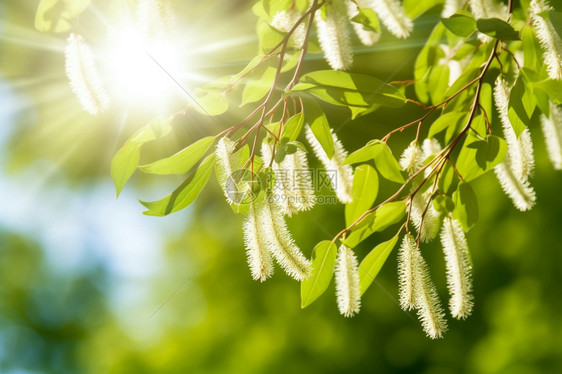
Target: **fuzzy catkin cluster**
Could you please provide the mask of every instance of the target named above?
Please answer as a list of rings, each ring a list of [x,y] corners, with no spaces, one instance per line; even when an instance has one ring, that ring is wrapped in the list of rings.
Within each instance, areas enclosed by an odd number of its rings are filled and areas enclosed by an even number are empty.
[[[534,190],[530,184],[529,179],[533,172],[534,168],[533,146],[529,130],[525,128],[518,138],[508,116],[510,89],[505,81],[501,76],[497,78],[494,90],[494,99],[502,124],[505,138],[507,145],[507,154],[505,160],[499,165],[494,168],[495,173],[504,191],[512,200],[516,208],[522,211],[530,210],[534,205],[536,201],[536,195]]]
[[[329,0],[324,7],[324,11],[318,10],[315,15],[315,20],[318,38],[326,60],[334,70],[345,70],[351,67],[353,60],[353,53],[349,28],[352,23],[353,28],[362,44],[370,46],[379,40],[379,34],[372,30],[368,30],[361,24],[351,21],[359,12],[361,8],[372,9],[391,33],[400,38],[405,38],[409,36],[413,27],[413,22],[407,16],[401,3],[397,0],[360,0],[356,1],[344,0]]]
[[[551,21],[543,14],[553,9],[547,0],[532,0],[529,7],[529,11],[532,23],[542,48],[543,48],[543,56],[550,78],[556,80],[562,79],[562,41],[555,29]]]
[[[276,181],[273,192],[279,204],[282,208],[284,214],[290,217],[297,212],[309,210],[314,206],[316,199],[314,193],[314,188],[312,182],[312,177],[309,168],[306,154],[303,150],[298,149],[293,153],[285,155],[284,159],[279,163],[274,160],[273,147],[265,142],[262,145],[262,158],[265,165],[271,164],[276,176]]]
[[[549,116],[541,115],[541,125],[546,143],[548,154],[553,166],[557,170],[562,170],[562,109],[550,101],[549,104]]]
[[[90,47],[79,34],[71,33],[67,40],[67,44],[65,50],[65,56],[66,72],[72,89],[82,106],[84,110],[93,115],[96,115],[106,110],[109,105],[109,99],[103,87],[95,62],[94,55]]]
[[[262,152],[266,161],[271,162],[275,172],[278,176],[276,185],[279,190],[275,196],[270,190],[264,191],[264,196],[257,200],[252,200],[249,204],[249,209],[243,227],[246,251],[252,278],[263,282],[274,273],[273,258],[284,269],[287,274],[297,280],[303,280],[309,277],[312,270],[311,262],[300,251],[286,225],[284,215],[308,209],[314,204],[314,197],[310,178],[305,178],[304,185],[293,187],[288,185],[292,180],[284,181],[280,179],[282,171],[295,172],[302,168],[304,172],[308,172],[308,166],[304,152],[300,151],[287,155],[281,163],[274,162],[274,156],[269,145],[264,143]],[[229,204],[239,204],[233,198],[232,191],[228,188],[235,169],[232,162],[233,154],[236,148],[236,143],[226,136],[219,140],[215,152],[217,159],[217,173],[227,200]]]
[[[314,135],[310,127],[307,124],[306,129],[306,137],[314,153],[321,162],[328,173],[335,173],[335,177],[330,179],[330,181],[338,199],[343,205],[352,201],[352,195],[351,195],[353,180],[353,170],[351,166],[344,164],[344,162],[348,154],[340,140],[337,138],[336,134],[332,132],[332,136],[334,144],[334,154],[330,159]]]
[[[299,281],[308,278],[312,270],[311,263],[302,253],[294,241],[287,227],[280,207],[267,197],[262,202],[251,203],[249,212],[244,223],[244,234],[249,266],[250,267],[253,279],[263,281],[273,274],[273,266],[271,262],[272,256],[288,275]]]
[[[472,285],[472,268],[466,238],[459,221],[449,215],[444,218],[441,234],[441,241],[445,258],[447,273],[447,281],[449,292],[451,296],[449,306],[451,315],[456,318],[466,318],[471,314],[473,306]]]
[[[398,264],[399,284],[399,295],[401,307],[405,310],[410,310],[415,309],[422,324],[423,329],[429,337],[434,339],[441,337],[447,328],[444,311],[442,307],[434,284],[431,279],[428,266],[423,258],[416,242],[412,235],[405,235],[399,250]]]
[[[359,313],[361,302],[360,300],[361,292],[359,272],[357,259],[353,251],[344,245],[339,248],[336,259],[335,268],[335,276],[337,303],[340,313],[347,318]]]

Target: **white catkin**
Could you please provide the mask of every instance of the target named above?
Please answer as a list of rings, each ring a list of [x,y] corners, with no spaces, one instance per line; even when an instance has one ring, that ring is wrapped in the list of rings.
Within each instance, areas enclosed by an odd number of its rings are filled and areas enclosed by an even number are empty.
[[[341,203],[345,204],[352,201],[352,196],[351,194],[353,182],[353,168],[349,165],[344,165],[344,161],[348,154],[341,142],[332,131],[332,136],[334,144],[334,153],[331,159],[328,157],[323,148],[314,135],[309,125],[306,125],[306,137],[312,148],[314,153],[323,165],[328,174],[335,172],[334,178],[329,178],[338,199]]]
[[[498,18],[503,20],[507,20],[509,16],[509,12],[507,7],[504,3],[497,0],[469,0],[469,2],[472,13],[476,19],[481,19]]]
[[[343,245],[339,249],[335,266],[335,278],[337,301],[338,308],[341,314],[346,317],[350,317],[358,313],[359,313],[361,304],[360,295],[360,282],[358,264],[357,258],[352,250]]]
[[[245,243],[247,257],[252,277],[255,280],[264,281],[272,275],[273,275],[274,269],[271,256],[268,250],[268,244],[267,240],[264,236],[264,232],[259,227],[255,204],[251,203],[250,206],[248,215],[244,221],[243,228]]]
[[[170,36],[174,32],[175,24],[175,16],[173,10],[169,1],[165,0],[139,0],[137,7],[137,19],[140,31],[145,38],[151,38],[162,39]]]
[[[425,161],[429,156],[434,156],[441,152],[442,148],[438,140],[434,138],[426,138],[422,143],[422,156]]]
[[[286,33],[290,31],[295,25],[302,15],[297,9],[291,7],[291,9],[282,11],[275,14],[271,22],[271,26],[272,26],[278,30]],[[289,44],[297,48],[302,48],[305,38],[306,32],[305,23],[301,22],[293,32],[289,40]]]
[[[363,45],[367,46],[371,46],[377,42],[380,38],[380,33],[365,29],[363,25],[359,23],[351,21],[354,30],[357,36]],[[359,14],[358,6],[360,8],[369,7],[369,0],[356,0],[356,2],[350,1],[352,0],[347,0],[348,12],[350,20],[354,17]]]
[[[414,274],[414,298],[418,316],[427,335],[432,339],[441,338],[443,334],[447,329],[447,324],[444,311],[440,301],[434,284],[431,279],[428,266],[419,250],[413,252]]]
[[[347,8],[343,0],[333,0],[326,8],[325,19],[322,19],[321,10],[317,11],[315,16],[318,38],[326,60],[334,70],[345,70],[351,67],[353,60],[353,54],[349,30],[349,21],[347,13]]]
[[[217,170],[221,187],[228,203],[233,204],[232,196],[228,192],[226,187],[226,183],[229,177],[232,176],[233,171],[231,163],[231,157],[235,149],[236,143],[227,137],[222,137],[217,144],[215,152],[217,159]]]
[[[530,4],[529,11],[532,23],[540,43],[544,50],[543,57],[546,64],[549,75],[552,79],[558,80],[562,79],[562,40],[554,28],[550,20],[543,18],[540,13],[549,11],[553,9],[546,0],[532,0]]]
[[[414,271],[415,267],[414,260],[414,253],[418,250],[416,241],[412,235],[406,234],[399,249],[398,256],[399,298],[401,308],[406,311],[411,310],[415,308],[415,303]]]
[[[451,87],[462,74],[464,70],[470,61],[470,57],[466,57],[460,60],[456,60],[454,59],[458,49],[459,45],[456,47],[451,47],[445,44],[440,44],[439,47],[444,53],[446,55],[438,61],[438,65],[447,65],[449,69],[449,73],[448,86]]]
[[[275,259],[288,275],[299,281],[308,278],[312,270],[311,262],[305,257],[295,243],[287,227],[280,207],[271,200],[269,196],[266,196],[265,200],[260,203],[256,204],[256,209],[259,227],[263,230],[263,235],[266,239],[268,244],[268,249]]]
[[[441,15],[441,17],[446,18],[450,17],[458,11],[462,9],[466,3],[466,0],[445,0],[444,6]]]
[[[95,64],[94,56],[90,47],[79,34],[71,33],[67,40],[67,44],[65,50],[65,62],[66,72],[72,89],[82,106],[84,110],[93,115],[96,115],[106,110],[109,105],[109,99],[104,89]]]
[[[403,170],[407,171],[411,175],[418,171],[423,165],[423,160],[424,162],[422,151],[417,142],[414,139],[409,145],[403,152],[400,158],[399,163]]]
[[[309,210],[314,206],[316,199],[312,182],[312,177],[310,172],[305,151],[298,149],[295,153],[287,154],[281,163],[272,162],[272,167],[276,175],[276,182],[274,187],[273,196],[277,202],[283,209],[283,214],[290,216],[296,212]],[[272,146],[264,142],[262,145],[262,158],[265,165],[269,165],[272,159]]]
[[[534,168],[533,145],[529,130],[526,128],[517,139],[508,115],[510,89],[503,78],[498,77],[494,89],[494,99],[502,124],[504,135],[508,149],[508,155],[513,173],[519,178],[525,179],[533,175]]]
[[[398,38],[408,38],[413,28],[413,22],[407,15],[401,3],[397,0],[370,0],[371,8],[378,14],[379,18],[389,31]]]
[[[444,219],[441,234],[441,241],[445,257],[445,261],[447,270],[447,282],[450,295],[450,299],[449,308],[452,316],[459,319],[468,317],[472,312],[473,305],[472,286],[472,271],[466,238],[461,226],[460,222],[449,215]]]
[[[420,239],[424,242],[430,241],[436,237],[438,233],[440,224],[440,215],[433,205],[430,199],[431,195],[431,191],[429,190],[424,193],[418,192],[412,200],[408,201],[407,206],[409,210],[411,204],[410,217],[417,231],[420,235]],[[425,216],[423,215],[425,210]]]
[[[510,164],[509,157],[494,168],[495,173],[504,191],[512,200],[516,208],[522,211],[530,210],[535,204],[536,200],[536,195],[534,190],[527,179],[520,178],[515,175]]]
[[[442,148],[438,140],[434,138],[426,138],[422,143],[422,157],[425,162],[430,156],[435,156],[441,152]],[[437,164],[433,164],[427,167],[424,171],[424,176],[427,178],[434,170],[438,165]]]
[[[548,154],[553,166],[557,170],[562,170],[562,109],[552,102],[550,102],[550,116],[541,115],[541,125],[545,139]]]

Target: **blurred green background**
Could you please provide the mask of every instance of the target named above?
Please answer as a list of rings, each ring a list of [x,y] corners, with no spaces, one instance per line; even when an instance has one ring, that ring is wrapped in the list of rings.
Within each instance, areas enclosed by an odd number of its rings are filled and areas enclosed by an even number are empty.
[[[42,34],[34,30],[33,21],[37,0],[0,0],[0,373],[512,373],[562,373],[562,242],[559,236],[562,225],[562,175],[553,171],[548,161],[540,128],[532,126],[537,167],[534,183],[539,203],[530,213],[517,213],[491,174],[474,182],[480,203],[480,222],[467,234],[474,264],[475,314],[465,321],[451,320],[445,338],[434,342],[425,336],[415,315],[401,310],[397,302],[396,257],[392,255],[362,301],[362,312],[351,320],[339,316],[332,288],[309,308],[300,310],[299,285],[277,269],[275,277],[262,284],[252,281],[247,268],[241,232],[242,217],[232,213],[213,180],[193,206],[166,218],[144,217],[137,199],[150,200],[166,195],[181,180],[137,175],[117,201],[109,174],[110,159],[126,138],[156,114],[167,114],[166,108],[116,106],[99,118],[83,114],[65,79],[63,47],[66,35]],[[174,1],[185,49],[193,59],[190,69],[210,79],[238,72],[257,51],[251,1]],[[388,81],[411,79],[412,64],[427,34],[438,19],[438,8],[417,20],[414,37],[402,42],[387,35],[373,48],[358,48],[353,71],[371,74]],[[350,123],[346,111],[326,107],[331,123],[349,151],[358,148],[369,139],[382,137],[388,130],[419,116],[419,108],[409,106],[398,110],[381,110]],[[342,206],[318,206],[287,221],[299,245],[309,257],[316,242],[330,238],[344,226]],[[171,135],[148,147],[143,157],[148,160],[171,154],[206,133],[216,133],[218,124],[194,113],[177,120]],[[447,303],[443,255],[438,241],[422,247],[443,302]],[[93,41],[109,0],[96,1],[81,17],[81,28],[92,31]],[[390,238],[398,227],[392,227],[357,247],[360,258],[382,240]],[[406,132],[390,142],[397,154],[415,134]],[[234,110],[218,119],[221,126],[232,125],[245,109]],[[304,69],[327,68],[321,56],[312,53]],[[388,196],[396,185],[383,185],[379,196]],[[174,110],[181,109],[181,97],[169,105]]]

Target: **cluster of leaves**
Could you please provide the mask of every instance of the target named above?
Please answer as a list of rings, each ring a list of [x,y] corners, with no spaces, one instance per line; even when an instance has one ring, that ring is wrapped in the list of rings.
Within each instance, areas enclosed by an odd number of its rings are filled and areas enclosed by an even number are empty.
[[[329,159],[334,159],[336,144],[329,121],[317,101],[348,108],[352,119],[369,114],[381,107],[396,108],[407,104],[421,106],[426,111],[422,117],[393,130],[379,139],[373,139],[344,159],[342,165],[355,165],[351,201],[345,205],[345,227],[332,240],[320,242],[313,250],[311,275],[301,283],[302,307],[308,306],[326,290],[333,276],[337,253],[337,241],[351,250],[373,234],[402,223],[399,229],[365,256],[359,265],[360,293],[366,291],[394,248],[402,231],[410,233],[412,224],[418,232],[418,245],[428,210],[435,210],[437,228],[444,217],[455,217],[466,233],[478,221],[478,201],[470,183],[504,162],[508,149],[500,120],[494,109],[494,83],[499,75],[511,88],[507,105],[509,121],[517,138],[544,113],[548,118],[551,105],[562,104],[562,84],[549,76],[540,41],[530,21],[529,2],[525,0],[514,10],[510,0],[505,18],[477,18],[465,8],[439,21],[428,38],[416,61],[412,81],[392,85],[372,76],[332,70],[319,70],[301,74],[308,51],[319,51],[319,44],[311,31],[315,17],[322,17],[336,0],[260,0],[252,8],[257,17],[258,53],[239,74],[224,77],[195,91],[196,103],[166,118],[157,118],[130,138],[113,159],[111,173],[119,194],[135,170],[157,175],[186,174],[186,179],[173,192],[158,201],[142,202],[148,215],[162,216],[178,211],[193,203],[208,181],[216,166],[218,183],[224,188],[229,176],[222,173],[213,146],[217,140],[228,137],[236,146],[228,156],[231,170],[247,170],[250,178],[238,178],[234,184],[237,191],[252,197],[251,203],[262,201],[274,184],[271,180],[273,162],[280,163],[290,154],[308,149],[300,140],[306,124]],[[226,97],[234,91],[241,91],[241,107],[250,108],[247,117],[216,135],[203,138],[173,155],[146,165],[139,165],[142,146],[170,132],[173,120],[190,108],[210,117],[228,112],[231,102]],[[410,127],[418,127],[410,151],[425,141],[439,145],[437,150],[421,153],[415,157],[405,153],[399,163],[387,142],[393,136]],[[372,31],[381,32],[375,12],[354,2],[360,13],[351,20]],[[404,5],[406,13],[414,19],[441,2],[433,0],[406,1]],[[379,177],[398,186],[392,196],[378,197]],[[561,14],[552,10],[543,14],[561,37]],[[295,14],[292,27],[280,27],[275,17],[288,12]],[[274,157],[270,160],[262,160],[257,153],[262,142],[272,146]],[[248,214],[248,201],[243,199],[229,202],[236,213]],[[423,196],[423,205],[417,218],[413,208],[416,196]],[[409,91],[415,91],[416,99],[405,97]],[[299,32],[304,40],[296,41]],[[255,179],[268,181],[255,184]]]

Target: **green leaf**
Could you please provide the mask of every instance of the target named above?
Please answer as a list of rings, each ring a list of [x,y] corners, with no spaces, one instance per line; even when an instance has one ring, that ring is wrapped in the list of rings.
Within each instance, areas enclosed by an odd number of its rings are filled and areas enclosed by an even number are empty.
[[[466,117],[466,113],[460,112],[450,112],[443,114],[438,118],[434,121],[430,127],[427,138],[431,138],[443,131],[451,127],[457,128],[459,123],[463,123],[460,121]]]
[[[319,105],[313,100],[304,98],[304,108],[305,120],[310,127],[314,135],[326,153],[327,157],[331,159],[334,153],[334,144],[332,135],[327,118]]]
[[[147,209],[143,214],[153,216],[164,216],[175,212],[185,208],[193,202],[207,183],[215,163],[215,155],[211,154],[204,159],[196,170],[175,190],[171,194],[160,200],[151,202],[140,201]]]
[[[171,156],[146,165],[140,166],[140,170],[147,173],[160,175],[177,174],[183,174],[189,171],[204,155],[215,141],[215,137],[211,136],[201,139],[189,146]]]
[[[272,27],[269,23],[262,19],[258,19],[257,30],[259,41],[259,53],[264,54],[269,54],[273,52],[273,48],[279,46],[286,34]]]
[[[490,120],[491,120],[493,113],[493,91],[492,87],[490,83],[486,82],[482,83],[479,101],[483,111],[484,111]]]
[[[376,246],[362,261],[359,267],[360,284],[361,290],[361,296],[368,289],[378,274],[395,246],[399,236],[395,235],[393,238]]]
[[[35,17],[35,28],[41,32],[52,32],[59,33],[69,31],[71,27],[71,21],[89,5],[90,0],[40,0]]]
[[[405,181],[401,173],[400,174],[401,168],[399,164],[396,160],[387,144],[379,140],[375,139],[370,141],[363,147],[352,153],[344,160],[344,164],[352,164],[365,162],[372,159],[375,161],[375,165],[380,174],[386,179],[398,183],[404,183]]]
[[[355,169],[352,188],[352,201],[345,206],[345,217],[346,225],[348,226],[361,216],[364,212],[371,208],[377,197],[379,184],[377,172],[370,165],[363,164]]]
[[[292,0],[262,0],[263,6],[268,15],[273,16],[277,13],[285,10],[289,8],[292,2]]]
[[[467,37],[471,35],[476,29],[476,21],[471,17],[467,15],[461,14],[455,14],[448,18],[441,19],[446,28],[456,35],[463,37]]]
[[[530,119],[536,106],[536,100],[534,96],[529,94],[530,90],[527,90],[524,81],[523,76],[519,76],[517,79],[515,84],[511,90],[509,101],[509,105],[508,114],[510,122],[517,136],[518,136],[527,128],[526,124],[530,123]]]
[[[247,104],[256,102],[264,98],[272,88],[272,85],[275,79],[276,69],[270,66],[268,66],[265,70],[262,75],[258,80],[250,79],[246,85],[243,92],[241,105],[245,105]]]
[[[455,207],[455,205],[453,201],[449,196],[441,194],[442,195],[437,195],[433,198],[432,202],[434,207],[438,212],[442,213],[447,214],[453,211]]]
[[[202,114],[206,115],[215,116],[225,113],[228,109],[228,102],[222,92],[218,92],[215,90],[199,88],[195,90],[194,96],[196,102],[192,106],[195,110]]]
[[[504,21],[495,17],[490,19],[481,19],[477,20],[476,24],[479,31],[485,34],[498,39],[506,41],[515,40],[520,40],[519,34],[515,31],[511,25]]]
[[[496,136],[492,135],[487,136],[485,140],[480,140],[470,133],[466,139],[460,152],[456,163],[456,167],[466,183],[477,178],[503,161],[506,154],[507,146],[504,140]],[[482,115],[473,121],[473,125],[479,122],[482,124],[484,121]],[[481,130],[485,131],[485,127],[481,126]]]
[[[359,13],[351,19],[351,21],[362,25],[365,30],[370,31],[377,33],[381,33],[381,29],[379,19],[376,13],[372,9],[368,8],[358,8]]]
[[[334,271],[334,267],[337,254],[337,248],[335,244],[330,241],[322,241],[316,245],[313,252],[312,263],[312,273],[309,278],[306,279],[301,282],[301,308],[305,308],[316,300],[320,296],[323,294],[330,284]]]
[[[448,87],[450,72],[449,66],[446,64],[434,66],[432,70],[429,77],[429,85],[430,89],[429,93],[431,100],[432,104],[438,104],[442,102],[445,98]]]
[[[265,59],[266,55],[258,55],[253,58],[240,72],[235,75],[231,76],[229,80],[230,84],[232,84],[251,72],[255,70]]]
[[[405,215],[406,211],[406,205],[404,201],[400,201],[396,202],[390,202],[383,205],[375,212],[368,215],[352,230],[350,235],[342,242],[350,248],[356,247],[361,242],[374,233],[385,229],[390,226],[400,222]]]
[[[541,59],[540,53],[541,49],[539,44],[534,30],[532,26],[528,25],[522,29],[521,33],[523,54],[524,57],[523,60],[524,67],[538,71]]]
[[[380,174],[386,179],[398,183],[403,183],[405,182],[404,178],[400,172],[401,168],[399,164],[392,153],[392,152],[386,143],[381,141],[374,141],[376,142],[373,147],[373,150],[375,165]]]
[[[366,75],[355,74],[339,71],[325,70],[308,73],[302,76],[299,83],[290,92],[307,92],[330,104],[347,107],[351,110],[353,118],[370,112],[382,105],[389,107],[398,107],[403,105],[407,101],[401,91],[376,78]]]
[[[552,102],[558,105],[562,105],[562,84],[558,81],[549,79],[539,82],[535,82],[533,85],[534,88],[537,88],[547,94]]]
[[[465,232],[472,228],[477,222],[479,215],[478,201],[476,195],[471,187],[469,183],[460,183],[457,189],[453,195],[453,198],[455,206],[453,213],[454,218],[459,220]]]
[[[445,33],[446,29],[442,23],[438,23],[434,28],[421,51],[416,59],[414,70],[415,86],[414,86],[416,94],[421,101],[425,103],[429,102],[429,85],[428,80],[430,76],[432,68],[438,61],[438,52],[442,53],[439,46]]]
[[[129,179],[136,169],[139,164],[142,146],[147,142],[157,139],[167,134],[172,129],[169,122],[166,118],[160,117],[153,120],[146,126],[142,128],[133,135],[114,156],[111,163],[111,175],[116,188],[117,197]]]
[[[476,67],[478,68],[467,69],[463,72],[455,82],[447,89],[446,89],[444,97],[449,97],[459,91],[469,83],[475,80],[479,76],[481,72],[481,67]]]
[[[414,19],[418,17],[435,6],[443,3],[443,0],[404,0],[404,6],[407,16]]]
[[[304,114],[305,113],[301,112],[288,119],[286,123],[284,124],[282,132],[281,139],[287,142],[292,142],[296,140],[301,132],[304,122]]]

